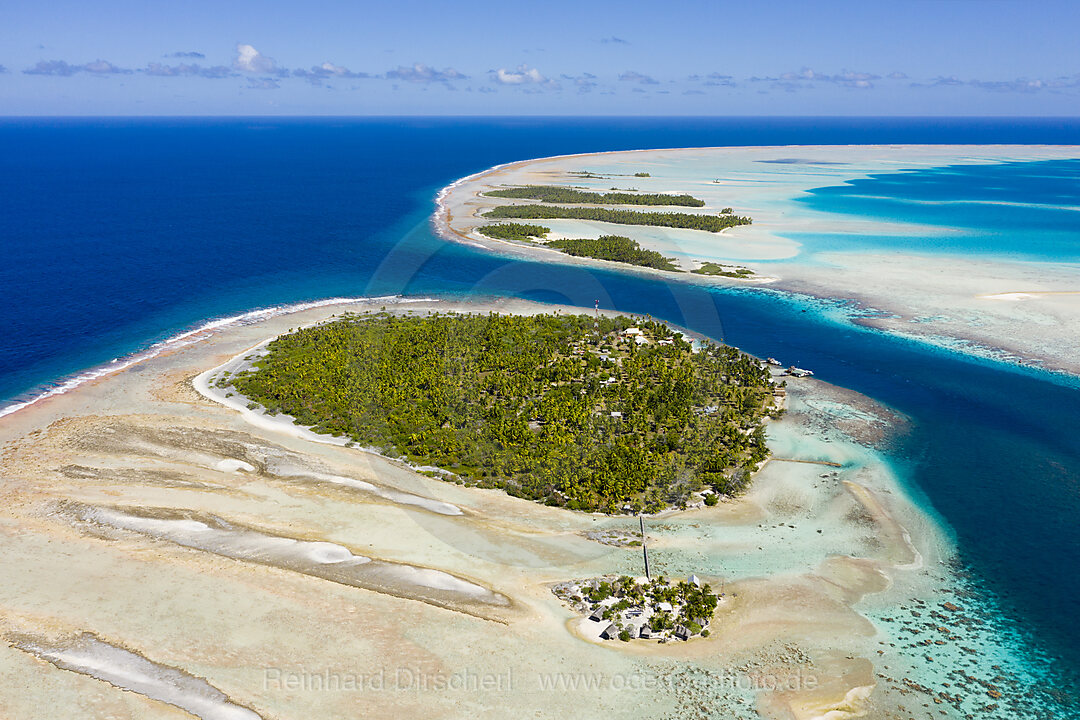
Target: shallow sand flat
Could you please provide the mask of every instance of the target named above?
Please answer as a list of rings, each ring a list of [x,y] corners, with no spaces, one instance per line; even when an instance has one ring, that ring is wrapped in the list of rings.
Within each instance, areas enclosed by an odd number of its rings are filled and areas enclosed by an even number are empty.
[[[574,578],[641,573],[639,552],[590,541],[587,531],[635,528],[634,519],[575,513],[427,478],[392,460],[248,422],[242,414],[195,393],[192,380],[283,331],[348,310],[369,310],[385,304],[395,312],[464,309],[547,313],[552,307],[505,300],[481,306],[447,302],[387,303],[317,308],[230,328],[1,418],[0,557],[6,580],[0,587],[0,673],[19,680],[0,688],[0,706],[20,718],[184,716],[180,711],[76,670],[63,668],[24,648],[39,646],[72,650],[86,634],[142,668],[161,668],[264,718],[541,716],[698,717],[700,706],[735,717],[843,717],[886,710],[898,701],[886,686],[871,681],[878,628],[857,608],[871,598],[882,608],[930,582],[925,573],[897,568],[910,562],[910,546],[897,528],[906,528],[925,563],[936,567],[949,545],[926,516],[911,505],[872,447],[852,439],[881,440],[883,427],[903,421],[864,398],[811,380],[791,381],[788,418],[769,426],[770,441],[779,457],[841,463],[843,468],[778,460],[766,464],[747,498],[648,520],[652,558],[669,575],[696,573],[726,590],[711,638],[672,644],[588,642],[571,631],[572,615],[549,591],[550,584]],[[487,602],[468,593],[431,598],[408,583],[355,587],[334,572],[313,573],[294,554],[299,548],[308,562],[335,563],[354,557],[436,571],[440,592],[481,588],[508,603]],[[799,679],[813,675],[814,688],[750,690],[735,679]],[[396,501],[400,492],[461,509],[460,516]],[[321,480],[320,475],[351,478],[383,493]],[[123,521],[134,516],[168,523]],[[233,534],[206,537],[215,527]]]
[[[463,179],[443,192],[436,224],[446,237],[510,254],[525,254],[551,262],[612,267],[612,263],[572,257],[542,247],[487,239],[474,230],[484,222],[478,214],[508,200],[482,197],[484,191],[502,186],[528,184],[568,184],[596,191],[635,188],[642,192],[689,193],[706,201],[704,208],[664,208],[677,211],[714,213],[727,206],[753,218],[753,225],[731,228],[717,234],[700,231],[630,226],[570,220],[537,221],[552,228],[555,236],[593,237],[611,233],[626,235],[675,259],[681,268],[690,269],[705,261],[744,265],[756,271],[757,279],[737,280],[618,267],[674,280],[714,284],[766,285],[775,289],[796,291],[827,299],[852,299],[883,317],[859,321],[941,345],[1080,374],[1080,338],[1067,330],[1080,322],[1080,269],[1074,265],[1024,262],[1010,259],[907,252],[819,252],[809,237],[814,234],[924,236],[950,234],[949,228],[928,227],[819,212],[793,201],[808,190],[874,174],[963,163],[1040,160],[1080,157],[1080,148],[1068,146],[790,146],[629,151],[546,158],[514,163]],[[600,175],[594,178],[572,174],[586,171]],[[633,177],[634,172],[649,172],[649,178]],[[992,300],[1002,294],[1012,302]]]
[[[898,334],[1010,361],[1080,374],[1080,339],[1072,330],[1080,321],[1080,265],[1016,261],[1008,263],[977,259],[959,261],[918,255],[885,255],[878,253],[832,253],[819,254],[819,265],[806,266],[793,263],[769,269],[785,278],[776,287],[819,296],[850,298],[878,312],[857,322]]]

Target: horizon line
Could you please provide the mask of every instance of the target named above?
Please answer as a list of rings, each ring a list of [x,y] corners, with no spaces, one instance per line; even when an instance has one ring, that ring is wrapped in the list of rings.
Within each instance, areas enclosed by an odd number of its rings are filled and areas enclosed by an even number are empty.
[[[721,120],[756,119],[789,120],[807,119],[854,120],[1012,120],[1035,121],[1080,121],[1080,115],[838,115],[739,114],[723,115],[694,115],[686,114],[666,115],[540,114],[358,114],[348,115],[326,114],[87,114],[22,114],[0,115],[0,121],[8,120],[63,119],[77,120],[102,119],[326,119],[349,120],[374,119],[565,119],[607,119],[630,120],[634,119]]]

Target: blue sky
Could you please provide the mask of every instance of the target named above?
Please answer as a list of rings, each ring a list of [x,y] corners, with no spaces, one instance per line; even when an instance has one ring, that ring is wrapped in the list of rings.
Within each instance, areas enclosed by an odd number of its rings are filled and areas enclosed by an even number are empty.
[[[157,2],[116,0],[5,1],[0,10],[0,115],[782,115],[1080,115],[1080,2],[1066,0],[928,0],[779,2],[562,2],[419,2],[415,0],[372,2]]]

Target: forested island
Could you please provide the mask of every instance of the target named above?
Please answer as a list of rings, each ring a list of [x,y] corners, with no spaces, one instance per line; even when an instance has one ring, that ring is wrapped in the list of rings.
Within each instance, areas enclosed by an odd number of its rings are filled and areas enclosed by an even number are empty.
[[[767,457],[762,422],[774,405],[769,375],[760,362],[730,347],[708,343],[697,348],[662,323],[575,315],[438,314],[415,316],[360,315],[292,332],[275,339],[249,369],[218,381],[273,414],[286,413],[319,432],[348,437],[354,443],[412,463],[443,469],[438,475],[462,484],[502,488],[510,494],[572,509],[608,512],[648,512],[685,504],[690,494],[707,486],[721,494],[736,494],[746,487],[752,470]]]
[[[643,194],[627,192],[611,192],[603,193],[591,192],[563,186],[526,185],[519,187],[498,189],[486,192],[485,196],[515,199],[532,199],[550,203],[573,204],[601,204],[624,205],[701,207],[705,205],[704,201],[686,194],[675,195],[671,194]]]
[[[550,228],[531,224],[507,223],[499,223],[480,226],[477,231],[488,237],[496,239],[521,241],[526,242],[531,241],[535,238],[541,238],[550,232]]]
[[[728,214],[717,215],[667,212],[647,212],[617,209],[586,207],[567,207],[548,205],[532,204],[530,205],[506,205],[498,206],[484,213],[483,217],[495,219],[580,219],[628,225],[657,226],[703,230],[711,232],[719,232],[730,227],[752,224],[751,218]]]
[[[624,236],[607,235],[596,238],[567,238],[545,242],[546,246],[560,250],[569,255],[612,261],[675,272],[680,271],[672,259],[666,257],[655,251],[642,249],[636,241]],[[550,228],[538,225],[511,223],[497,223],[478,227],[477,231],[486,236],[496,239],[523,242],[537,242],[550,232]]]
[[[612,235],[606,235],[595,239],[589,238],[580,239],[572,238],[550,241],[545,244],[549,247],[557,248],[570,255],[588,257],[619,262],[669,271],[679,271],[672,259],[665,257],[658,252],[641,248],[637,242],[628,237]]]
[[[730,267],[713,262],[704,262],[701,266],[690,271],[695,274],[714,276],[719,276],[737,278],[746,278],[754,276],[754,272],[748,268],[740,266]]]

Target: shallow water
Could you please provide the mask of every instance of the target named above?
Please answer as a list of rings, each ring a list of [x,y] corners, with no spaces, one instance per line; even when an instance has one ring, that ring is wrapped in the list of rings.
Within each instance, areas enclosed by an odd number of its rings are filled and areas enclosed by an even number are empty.
[[[1080,667],[1080,578],[1061,569],[1080,566],[1080,441],[1073,431],[1080,421],[1080,394],[1074,381],[966,357],[852,326],[834,305],[760,291],[712,290],[596,269],[513,261],[442,241],[433,235],[428,220],[436,190],[457,178],[501,162],[552,154],[645,147],[739,144],[955,142],[1080,142],[1077,121],[764,120],[326,120],[3,121],[0,125],[0,233],[6,257],[0,268],[0,319],[7,331],[0,345],[0,397],[16,398],[204,323],[206,319],[321,298],[395,294],[505,295],[650,314],[757,353],[814,370],[821,379],[868,394],[908,415],[912,429],[887,450],[889,459],[912,493],[954,538],[981,611],[1000,619],[991,635],[999,650],[1037,682],[1068,686]],[[967,224],[948,241],[970,250],[1067,253],[1051,224],[1074,217],[1047,200],[978,217],[1010,223],[999,232]],[[880,202],[872,198],[907,186],[873,178],[846,190],[820,194],[813,211],[904,214],[911,220],[944,228],[954,211],[971,215],[970,203],[940,209],[903,198]],[[1047,232],[1036,247],[1008,232],[1019,217]],[[1039,176],[1019,166],[1012,188]],[[863,239],[888,246],[895,238]]]
[[[1045,161],[957,165],[878,174],[818,188],[796,201],[817,211],[873,218],[882,218],[940,228],[949,232],[916,236],[862,235],[855,236],[790,234],[794,238],[809,244],[816,250],[910,250],[986,256],[1003,256],[1018,259],[1073,263],[1080,261],[1080,158]]]

